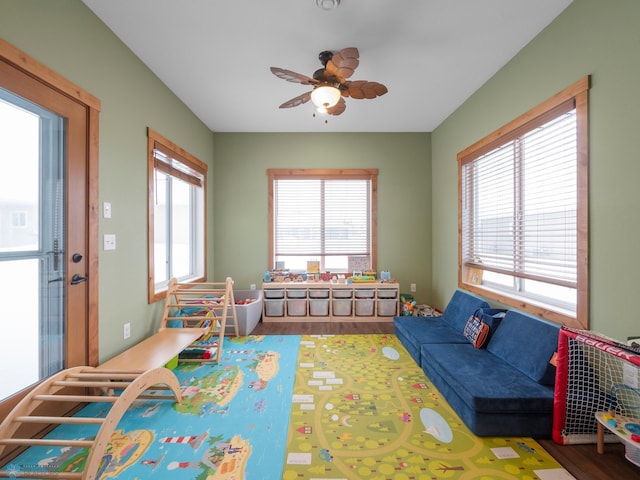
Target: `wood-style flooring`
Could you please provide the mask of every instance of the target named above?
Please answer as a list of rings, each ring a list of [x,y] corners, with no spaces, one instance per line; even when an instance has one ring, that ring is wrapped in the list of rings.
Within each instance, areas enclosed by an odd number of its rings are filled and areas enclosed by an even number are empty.
[[[578,480],[627,480],[640,479],[640,468],[635,466],[624,458],[624,446],[620,444],[605,444],[605,453],[601,455],[597,453],[595,444],[579,445],[559,445],[550,439],[537,439],[544,449],[548,452],[568,471]],[[266,323],[260,322],[252,333],[257,335],[284,334],[371,334],[395,333],[392,322],[335,322],[331,323],[317,322],[302,322]]]

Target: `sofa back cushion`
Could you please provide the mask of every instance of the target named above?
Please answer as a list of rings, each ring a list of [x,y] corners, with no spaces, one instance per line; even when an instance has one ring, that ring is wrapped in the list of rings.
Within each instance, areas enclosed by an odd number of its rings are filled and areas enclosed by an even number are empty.
[[[479,297],[461,290],[456,290],[444,311],[442,317],[443,321],[462,334],[469,318],[478,308],[489,308],[489,304]]]
[[[557,349],[560,326],[556,324],[513,310],[509,310],[488,343],[487,350],[542,385],[553,385],[555,381],[555,367],[549,363]]]

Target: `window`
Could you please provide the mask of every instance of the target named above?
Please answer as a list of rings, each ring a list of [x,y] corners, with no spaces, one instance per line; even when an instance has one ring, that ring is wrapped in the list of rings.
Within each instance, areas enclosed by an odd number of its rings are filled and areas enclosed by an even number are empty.
[[[149,248],[149,304],[163,297],[169,280],[174,277],[183,282],[205,279],[205,233],[206,229],[205,202],[207,165],[150,129],[148,131]]]
[[[587,217],[588,207],[587,99],[588,81],[586,77],[459,154],[459,286],[497,301],[564,324],[588,329]]]
[[[292,272],[306,272],[308,261],[318,261],[321,271],[344,273],[349,272],[349,257],[365,262],[372,269],[376,269],[376,207],[377,169],[361,170],[268,170],[269,184],[269,250],[270,268],[282,264]]]

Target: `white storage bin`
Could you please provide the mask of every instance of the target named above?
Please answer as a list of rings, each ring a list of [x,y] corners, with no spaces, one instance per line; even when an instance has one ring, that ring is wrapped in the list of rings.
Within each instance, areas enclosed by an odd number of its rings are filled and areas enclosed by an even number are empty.
[[[307,316],[307,299],[295,299],[293,300],[287,300],[287,316]]]
[[[373,298],[374,296],[374,290],[370,289],[355,289],[355,297],[358,298]]]
[[[335,316],[350,316],[352,309],[352,299],[333,299],[332,302],[332,314]]]
[[[372,316],[374,308],[374,301],[371,299],[355,299],[355,314],[358,316]]]
[[[309,315],[314,316],[328,316],[329,312],[329,299],[309,299]]]
[[[287,289],[287,293],[286,291],[287,298],[297,298],[295,299],[302,298],[306,298],[307,296],[307,290],[305,289]]]
[[[264,289],[264,295],[265,299],[279,299],[284,298],[284,289]]]
[[[378,289],[377,292],[377,297],[380,298],[397,298],[398,290],[394,289]]]
[[[329,289],[309,289],[309,298],[317,298],[324,299],[329,298]]]
[[[262,292],[259,290],[234,290],[234,298],[236,303],[235,307],[236,315],[236,319],[240,336],[248,335],[252,332],[259,322],[262,314]],[[240,304],[237,303],[248,300],[254,300],[250,303]]]
[[[268,299],[264,298],[265,310],[265,315],[271,317],[278,317],[284,316],[284,299]]]
[[[377,316],[395,316],[397,311],[397,300],[377,300]]]
[[[333,298],[352,298],[353,293],[353,289],[337,289],[333,288],[332,294]]]

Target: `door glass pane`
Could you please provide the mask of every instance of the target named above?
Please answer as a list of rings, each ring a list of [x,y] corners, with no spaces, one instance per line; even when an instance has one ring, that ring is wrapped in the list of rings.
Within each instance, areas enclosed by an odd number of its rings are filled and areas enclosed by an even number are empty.
[[[36,382],[39,378],[39,327],[38,323],[39,311],[39,300],[38,295],[39,273],[38,260],[30,260],[4,261],[0,262],[0,303],[2,310],[0,317],[0,322],[3,333],[0,337],[0,365],[12,367],[3,369],[3,380],[0,384],[0,398],[5,398],[22,389]]]
[[[0,365],[11,365],[9,377],[0,388],[0,399],[5,398],[64,368],[65,298],[64,205],[64,153],[65,119],[4,90],[0,89],[0,143],[2,150],[0,157],[0,230],[0,329]]]
[[[18,108],[0,98],[0,135],[3,153],[0,157],[0,168],[3,173],[0,177],[0,203],[2,210],[2,222],[6,228],[0,228],[0,251],[16,251],[37,250],[39,243],[39,203],[40,199],[39,184],[39,117],[31,112]],[[18,170],[20,175],[12,174]]]

